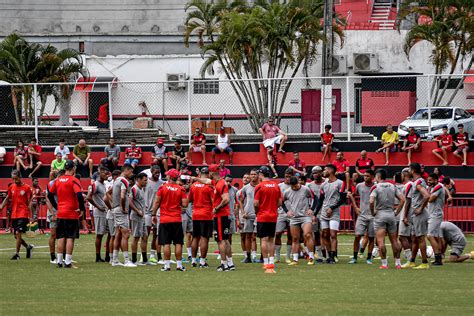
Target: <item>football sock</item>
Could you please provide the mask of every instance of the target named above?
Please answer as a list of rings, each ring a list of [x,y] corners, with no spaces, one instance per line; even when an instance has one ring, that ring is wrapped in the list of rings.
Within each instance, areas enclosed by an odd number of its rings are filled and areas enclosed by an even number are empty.
[[[65,264],[67,265],[71,264],[72,260],[72,255],[68,254],[66,254],[65,259]]]
[[[299,255],[296,253],[294,253],[293,256],[293,261],[298,261],[298,259]]]
[[[365,250],[366,249],[361,247],[359,250],[360,253],[363,254]]]
[[[226,269],[228,267],[227,262],[227,260],[221,260],[221,265],[223,265]]]
[[[206,263],[206,258],[202,258],[201,256],[200,260],[200,264],[203,265]]]
[[[369,252],[367,254],[367,260],[371,260],[372,258],[372,254],[373,253]]]
[[[232,257],[227,257],[227,260],[228,266],[233,266],[234,265]]]
[[[323,257],[322,252],[321,246],[317,246],[315,247],[318,258],[322,258]]]
[[[280,257],[281,249],[281,245],[276,245],[275,248],[275,256],[279,261]]]
[[[135,263],[137,262],[137,253],[132,253],[132,262]]]
[[[177,266],[177,268],[182,268],[182,260],[176,260]]]
[[[252,251],[251,253],[252,259],[256,259],[257,255],[256,251]]]
[[[160,251],[158,254],[157,252],[157,257],[158,261],[162,260],[162,256]]]
[[[128,251],[123,251],[124,263],[125,261],[125,263],[129,261],[129,256]]]
[[[118,250],[113,250],[113,256],[112,258],[113,262],[117,262],[118,260]]]
[[[442,259],[441,254],[435,254],[435,262],[437,262],[441,263],[442,261]]]
[[[312,252],[308,252],[309,258],[313,260],[314,260],[314,253]]]
[[[151,249],[150,254],[150,259],[157,257],[156,256],[156,251],[157,250]]]
[[[387,266],[388,264],[388,263],[387,259],[381,259],[382,266]]]
[[[396,258],[395,261],[395,265],[400,266],[398,265],[402,265],[401,264],[400,258]]]
[[[404,250],[405,258],[411,258],[411,253],[412,255],[411,249],[406,249]]]
[[[291,258],[292,248],[292,246],[291,245],[287,245],[286,258],[289,259]]]
[[[110,253],[108,252],[106,252],[105,257],[105,261],[108,262],[110,261]]]
[[[101,259],[100,253],[96,253],[96,261],[100,261]]]
[[[322,249],[321,251],[322,253],[322,257],[326,258],[327,256],[327,250],[326,249]]]
[[[267,258],[263,258],[263,261],[264,265],[270,264],[269,263],[269,259]]]
[[[57,256],[57,262],[60,264],[64,263],[63,262],[63,255],[62,253],[58,253]]]
[[[165,268],[168,268],[169,270],[170,266],[170,260],[165,260]]]
[[[357,260],[358,253],[357,252],[353,252],[353,259],[356,260]]]
[[[142,252],[142,262],[144,263],[148,262],[147,256],[147,252]]]
[[[269,264],[274,264],[275,262],[275,258],[273,257],[269,257]]]
[[[51,259],[51,261],[54,261],[56,258],[56,256],[54,252],[52,253],[50,253]]]
[[[192,255],[192,248],[191,247],[187,247],[187,253],[188,257],[191,257]]]
[[[196,258],[192,258],[192,264],[196,264],[197,262]]]

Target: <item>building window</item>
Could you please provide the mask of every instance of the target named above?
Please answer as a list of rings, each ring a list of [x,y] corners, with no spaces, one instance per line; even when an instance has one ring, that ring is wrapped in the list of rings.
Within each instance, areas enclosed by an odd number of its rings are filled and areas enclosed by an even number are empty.
[[[219,80],[217,79],[194,79],[193,88],[194,95],[195,94],[219,94]]]

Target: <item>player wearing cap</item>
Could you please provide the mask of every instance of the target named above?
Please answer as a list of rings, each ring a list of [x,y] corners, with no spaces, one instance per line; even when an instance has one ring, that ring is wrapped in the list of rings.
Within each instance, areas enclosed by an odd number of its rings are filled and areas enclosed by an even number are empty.
[[[445,203],[445,190],[444,186],[440,183],[438,183],[438,175],[434,173],[431,173],[428,178],[428,184],[430,188],[430,196],[428,202],[428,211],[429,215],[427,236],[433,249],[435,256],[435,261],[432,265],[442,265],[442,260],[441,249],[440,244],[442,236],[441,228],[441,224],[443,220],[443,210]]]
[[[447,221],[443,221],[440,226],[441,231],[442,235],[441,242],[441,253],[445,254],[448,244],[451,248],[449,259],[450,262],[454,262],[459,263],[463,262],[469,259],[474,259],[474,251],[472,251],[468,254],[463,255],[463,252],[466,246],[467,241],[461,229],[452,223]]]
[[[99,171],[99,175],[98,179],[94,182],[92,182],[88,189],[88,193],[86,198],[89,203],[93,206],[93,210],[94,224],[96,236],[95,244],[96,256],[96,262],[106,262],[101,258],[100,251],[101,251],[103,235],[106,233],[107,222],[106,217],[107,206],[105,203],[104,198],[106,194],[106,188],[104,182],[108,177],[109,169],[100,166]],[[109,251],[109,245],[106,245],[106,251],[108,257]]]
[[[30,186],[21,181],[21,175],[19,171],[15,170],[11,173],[13,184],[8,189],[7,196],[3,201],[0,207],[1,211],[10,200],[12,206],[11,210],[12,210],[11,214],[12,224],[14,231],[16,242],[16,252],[10,260],[19,260],[20,258],[19,252],[22,245],[26,248],[26,258],[31,258],[31,254],[33,247],[32,245],[28,245],[22,238],[22,234],[26,232],[28,224],[32,215],[32,192]]]
[[[154,264],[158,263],[161,259],[161,245],[158,245],[157,240],[157,226],[153,224],[152,219],[152,210],[154,201],[158,190],[164,183],[160,178],[161,171],[159,166],[153,165],[150,170],[151,172],[151,177],[149,176],[145,189],[145,205],[146,205],[144,218],[145,222],[146,229],[146,233],[143,237],[144,244],[147,246],[148,240],[148,235],[152,234],[150,257],[148,261],[150,264]],[[158,222],[159,224],[159,209],[157,213]],[[146,247],[145,250],[146,253]]]
[[[212,185],[196,182],[191,185],[188,198],[193,207],[192,214],[193,227],[192,238],[192,266],[197,268],[197,257],[198,247],[200,250],[199,268],[209,268],[206,259],[208,250],[209,238],[212,237],[213,227],[213,205],[214,189]],[[209,170],[207,167],[203,167],[200,171],[200,177],[209,179]]]
[[[287,242],[286,263],[291,263],[292,243],[291,231],[289,225],[289,219],[286,213],[281,206],[278,209],[278,215],[276,228],[275,245],[275,255],[278,262],[280,261],[280,256],[282,243],[281,238],[284,232],[287,231]],[[290,184],[289,183],[290,179],[293,175],[292,169],[286,169],[284,176],[284,181],[278,184],[282,196],[286,190],[290,188]]]
[[[339,229],[340,217],[339,209],[341,205],[343,205],[346,200],[345,183],[336,177],[336,167],[331,164],[325,165],[324,174],[328,180],[321,186],[320,196],[318,206],[318,213],[321,209],[320,220],[322,235],[322,239],[326,248],[329,249],[329,257],[327,262],[331,264],[335,264],[337,255],[337,233]]]
[[[171,244],[175,244],[175,254],[177,266],[177,271],[186,271],[182,264],[183,229],[182,224],[182,208],[186,208],[188,204],[185,189],[177,183],[181,173],[175,169],[171,169],[166,172],[168,182],[159,188],[152,210],[153,222],[157,225],[157,211],[160,207],[160,219],[158,231],[158,239],[159,244],[164,246],[164,258],[165,264],[160,271],[170,271],[171,249]]]
[[[395,261],[395,265],[397,269],[401,269],[400,256],[400,247],[397,238],[397,226],[396,215],[400,212],[403,207],[405,200],[404,196],[398,191],[392,183],[386,182],[387,174],[386,170],[382,169],[378,169],[376,172],[376,184],[371,188],[370,199],[370,210],[374,218],[374,228],[376,233],[376,237],[382,263],[381,264],[380,269],[388,269],[388,263],[386,258],[385,235],[389,237]],[[397,203],[396,198],[400,202],[394,213],[394,205]]]
[[[349,264],[353,264],[357,263],[357,257],[360,245],[361,238],[366,234],[368,234],[369,243],[367,257],[367,264],[372,264],[372,253],[374,246],[375,233],[374,226],[373,217],[370,210],[370,198],[371,188],[373,187],[374,171],[369,169],[364,172],[364,182],[357,184],[354,194],[348,192],[348,196],[351,201],[357,217],[355,229],[355,237],[353,247],[353,256],[349,263]],[[355,197],[359,197],[359,206],[357,205]]]
[[[312,228],[312,220],[318,201],[314,197],[312,191],[306,186],[302,186],[299,182],[297,177],[294,176],[290,178],[290,189],[287,189],[283,194],[283,200],[282,207],[290,219],[290,226],[292,239],[293,261],[288,265],[297,265],[298,261],[301,232],[303,233],[304,242],[308,250],[309,259],[308,261],[308,265],[314,265],[314,236]]]
[[[145,216],[146,201],[145,200],[145,189],[148,178],[145,173],[139,173],[135,178],[135,183],[130,192],[129,198],[130,214],[130,223],[131,233],[133,238],[132,243],[132,262],[137,265],[137,253],[138,243],[141,239],[141,244],[142,260],[138,265],[147,265],[148,263],[146,249],[146,241],[143,236],[147,236],[144,216]]]
[[[129,260],[128,247],[128,242],[130,234],[130,227],[128,209],[129,211],[129,198],[130,186],[129,179],[132,177],[134,168],[129,164],[123,164],[121,175],[114,182],[112,188],[112,201],[111,205],[114,216],[115,238],[112,262],[112,266],[122,266],[118,259],[119,248],[122,250],[124,259],[123,267],[137,267],[134,263]]]
[[[278,213],[278,209],[282,204],[282,195],[280,189],[276,183],[269,180],[270,174],[270,169],[263,165],[259,170],[259,177],[260,183],[255,187],[254,206],[257,218],[257,237],[261,238],[261,247],[264,263],[265,273],[275,273],[274,269],[275,265],[274,257],[275,249],[275,236]]]
[[[68,160],[65,165],[65,174],[56,180],[51,187],[48,194],[48,198],[53,207],[58,210],[57,217],[57,226],[56,230],[58,251],[57,260],[58,267],[63,267],[63,251],[66,250],[66,254],[64,264],[64,268],[75,268],[72,264],[72,256],[75,239],[79,238],[79,219],[86,210],[84,200],[81,183],[75,176],[76,167],[73,161]],[[55,195],[58,198],[56,203]]]
[[[312,168],[311,174],[313,181],[307,184],[308,188],[312,191],[314,198],[319,202],[321,187],[325,181],[323,177],[323,171],[320,166],[316,166]],[[317,262],[322,262],[323,254],[321,244],[320,229],[319,216],[313,216],[313,229],[315,245],[315,250],[317,254]],[[326,249],[324,252],[326,253]]]
[[[429,215],[426,209],[427,204],[430,196],[426,188],[426,182],[421,176],[421,166],[417,163],[412,163],[409,167],[413,180],[413,184],[407,198],[406,207],[411,208],[414,234],[415,238],[412,247],[412,255],[410,261],[401,267],[404,268],[408,268],[425,269],[429,268],[426,252],[426,239],[425,237],[428,231],[428,223]],[[422,258],[422,262],[419,266],[415,267],[415,262],[418,249],[420,250]],[[404,222],[408,222],[407,215],[408,217],[408,211],[404,215]]]
[[[252,169],[249,174],[250,182],[243,187],[239,196],[241,213],[243,225],[241,233],[244,237],[244,250],[245,256],[244,263],[252,263],[251,257],[252,243],[255,233],[254,232],[256,217],[254,206],[254,201],[255,187],[259,184],[258,169]],[[254,253],[255,257],[256,257],[256,252]]]

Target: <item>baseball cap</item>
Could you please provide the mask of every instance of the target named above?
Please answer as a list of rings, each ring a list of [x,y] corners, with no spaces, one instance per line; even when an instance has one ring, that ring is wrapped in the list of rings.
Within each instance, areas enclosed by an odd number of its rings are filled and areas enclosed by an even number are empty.
[[[164,140],[162,138],[158,138],[157,143],[158,144],[164,144]]]
[[[218,172],[219,168],[220,167],[216,164],[212,164],[208,167],[208,171],[211,172]]]
[[[174,179],[179,178],[180,174],[181,173],[177,170],[173,168],[173,169],[168,170],[165,174],[169,176]]]
[[[201,173],[204,174],[209,174],[209,168],[207,167],[202,167],[200,170]]]
[[[319,166],[314,166],[312,169],[312,173],[321,172],[322,170],[323,169]]]
[[[73,161],[69,160],[67,160],[65,164],[65,170],[71,170],[75,168],[75,163]]]
[[[269,176],[270,174],[270,169],[266,166],[261,166],[258,171],[258,172],[263,174],[265,176]]]

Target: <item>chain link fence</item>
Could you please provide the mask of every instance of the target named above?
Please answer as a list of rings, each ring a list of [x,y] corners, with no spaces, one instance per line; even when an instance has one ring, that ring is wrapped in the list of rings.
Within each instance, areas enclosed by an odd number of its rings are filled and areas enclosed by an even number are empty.
[[[331,124],[333,132],[343,139],[351,139],[354,135],[362,133],[379,138],[388,124],[393,125],[400,135],[406,134],[408,127],[413,126],[425,137],[435,136],[440,133],[441,126],[447,124],[450,128],[460,123],[467,125],[467,131],[472,135],[474,131],[474,122],[468,111],[474,109],[474,75],[413,76],[374,76],[248,80],[191,79],[179,78],[175,81],[161,82],[107,82],[52,84],[30,84],[0,85],[1,125],[14,126],[13,130],[28,129],[41,141],[42,130],[49,127],[61,130],[61,126],[68,126],[68,130],[88,128],[112,135],[117,131],[129,129],[150,129],[172,135],[189,135],[194,127],[200,126],[206,134],[216,134],[222,125],[229,133],[244,134],[255,134],[269,115],[276,116],[280,126],[285,132],[293,134],[321,133],[325,124]],[[416,120],[404,121],[415,114]],[[443,110],[439,107],[459,108]]]

